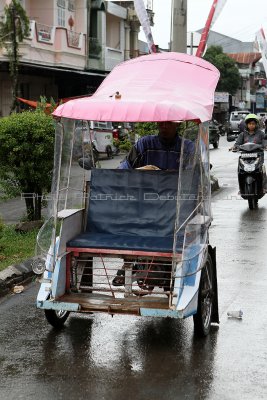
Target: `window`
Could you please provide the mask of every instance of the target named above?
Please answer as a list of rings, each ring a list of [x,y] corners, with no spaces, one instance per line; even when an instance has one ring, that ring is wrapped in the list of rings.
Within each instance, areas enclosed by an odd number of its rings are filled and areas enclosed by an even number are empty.
[[[65,8],[66,6],[66,0],[57,0],[57,3],[58,7]]]
[[[120,26],[120,19],[110,14],[107,14],[106,21],[106,46],[115,49],[120,49],[120,37],[121,33]]]
[[[65,27],[65,9],[61,8],[58,8],[58,26]]]
[[[69,0],[68,3],[68,10],[74,12],[75,10],[75,0]]]
[[[57,0],[58,12],[58,26],[65,27],[65,16],[66,0]]]

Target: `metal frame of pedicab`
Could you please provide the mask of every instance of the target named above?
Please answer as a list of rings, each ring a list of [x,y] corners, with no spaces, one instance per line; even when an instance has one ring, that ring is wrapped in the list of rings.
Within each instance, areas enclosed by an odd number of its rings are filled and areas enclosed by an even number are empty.
[[[179,210],[179,196],[176,197],[176,220],[173,239],[173,250],[168,252],[84,247],[73,247],[66,245],[73,237],[83,231],[87,209],[67,209],[67,201],[62,210],[58,212],[58,201],[54,202],[51,244],[45,262],[46,267],[37,298],[37,307],[45,310],[48,321],[55,327],[61,327],[65,321],[69,312],[104,312],[110,314],[129,314],[154,317],[186,318],[193,315],[196,331],[202,335],[208,334],[211,322],[219,323],[218,310],[216,265],[216,251],[209,245],[208,230],[211,221],[209,210],[205,216],[203,196],[195,209],[202,207],[202,214],[194,212],[184,221],[185,231],[182,253],[176,251],[176,237],[181,227],[177,225]],[[212,111],[213,95],[219,75],[217,70],[210,64],[196,57],[175,53],[167,53],[163,55],[149,55],[121,64],[123,69],[125,64],[133,64],[144,61],[157,61],[161,64],[167,62],[194,67],[193,73],[200,71],[211,75],[208,89],[210,98],[204,104],[200,113],[199,96],[196,101],[196,112],[188,112],[186,117],[180,115],[180,110],[167,120],[165,111],[166,105],[161,105],[164,111],[160,119],[158,115],[154,119],[147,113],[143,121],[178,120],[205,122],[210,119]],[[105,100],[101,99],[101,88],[106,90],[104,81],[95,95],[87,99],[93,104],[96,100],[97,116],[89,109],[75,116],[69,114],[76,102],[78,111],[82,111],[78,99],[59,107],[54,114],[59,121],[57,125],[58,136],[61,137],[66,129],[62,123],[67,118],[89,120],[119,120],[118,114],[107,117],[106,111],[101,115],[101,105],[106,106],[106,93],[104,93]],[[155,265],[172,263],[167,286],[151,290],[146,283],[148,272],[158,271]],[[125,276],[125,284],[123,288],[112,287],[111,279],[118,267],[116,263],[113,269],[109,267],[113,260],[117,263],[119,257],[126,263]],[[205,179],[209,178],[208,142],[207,127],[200,125],[200,130],[204,136],[198,143],[201,157],[206,163]],[[89,285],[81,284],[87,268],[90,261],[89,274],[101,270],[101,276],[106,276],[106,284],[98,287],[91,280]],[[118,82],[110,85],[110,78],[107,84],[109,93],[115,87],[119,89],[113,91],[119,108],[124,104],[120,94],[123,90]],[[126,118],[124,113],[123,121],[137,122],[141,119],[130,115]],[[57,178],[53,183],[52,193],[59,195]],[[137,262],[145,266],[141,272],[134,269]],[[210,186],[204,195],[210,206]],[[195,234],[195,239],[187,241],[191,231]],[[203,89],[204,82],[200,78],[199,87]],[[61,160],[55,158],[55,165],[60,165]],[[178,193],[181,180],[180,175],[177,183]],[[60,221],[60,233],[56,232]],[[73,283],[73,276],[79,280]],[[42,234],[44,227],[40,231],[38,237]],[[70,190],[67,182],[66,191]],[[203,235],[201,244],[198,240]],[[134,272],[138,277],[133,279]],[[115,83],[117,78],[113,72]],[[114,102],[110,108],[114,110]],[[205,115],[199,115],[203,111]],[[94,266],[96,259],[98,264]]]

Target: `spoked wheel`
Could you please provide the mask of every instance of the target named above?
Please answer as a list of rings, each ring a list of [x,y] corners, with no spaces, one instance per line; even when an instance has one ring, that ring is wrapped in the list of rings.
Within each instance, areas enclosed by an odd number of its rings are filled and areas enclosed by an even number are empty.
[[[212,260],[210,255],[208,255],[205,265],[202,270],[201,275],[199,288],[198,301],[198,306],[197,313],[193,316],[195,333],[200,337],[207,336],[210,330],[211,320],[213,305],[214,282],[213,279],[213,269]]]
[[[59,310],[45,310],[45,315],[47,320],[54,328],[58,329],[62,328],[70,313],[69,311]]]

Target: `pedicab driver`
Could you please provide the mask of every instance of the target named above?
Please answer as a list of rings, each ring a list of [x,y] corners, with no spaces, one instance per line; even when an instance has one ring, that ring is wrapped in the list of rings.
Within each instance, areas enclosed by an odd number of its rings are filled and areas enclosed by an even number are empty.
[[[132,148],[129,153],[119,166],[120,169],[133,169],[145,167],[148,169],[175,170],[179,170],[180,156],[182,143],[182,139],[178,135],[177,130],[179,123],[168,121],[167,122],[158,122],[159,134],[157,135],[150,135],[140,138]],[[184,168],[189,167],[194,155],[194,143],[190,140],[184,138],[184,147],[183,151],[184,157]],[[120,286],[124,285],[124,276],[125,274],[123,266],[122,269],[118,270],[116,275],[112,282],[113,286]]]
[[[157,135],[150,135],[140,138],[137,142],[131,149],[125,160],[120,164],[119,168],[124,169],[134,169],[150,165],[155,166],[162,170],[178,170],[180,158],[182,140],[178,135],[177,130],[179,123],[168,121],[166,122],[158,122],[159,134]],[[184,139],[184,156],[185,164],[189,163],[190,158],[194,153],[194,144],[191,140]]]

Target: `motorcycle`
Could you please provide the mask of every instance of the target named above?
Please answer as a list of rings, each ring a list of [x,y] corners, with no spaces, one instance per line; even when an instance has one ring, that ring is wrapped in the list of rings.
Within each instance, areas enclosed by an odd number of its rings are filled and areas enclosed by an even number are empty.
[[[225,136],[226,130],[225,126],[221,123],[219,122],[215,119],[212,120],[212,121],[214,125],[218,129],[220,136]]]
[[[209,124],[209,143],[212,144],[215,149],[217,149],[219,145],[220,135],[219,125],[217,121],[215,120],[211,120]]]
[[[255,209],[258,204],[258,200],[264,196],[265,192],[266,173],[264,163],[264,150],[262,146],[258,144],[250,143],[245,143],[245,144],[238,146],[238,150],[232,150],[235,151],[240,151],[241,153],[239,157],[238,166],[238,178],[239,184],[240,194],[243,199],[248,200],[249,209]]]
[[[225,126],[223,124],[219,124],[218,129],[219,127],[219,131],[221,136],[225,136],[226,130]]]

